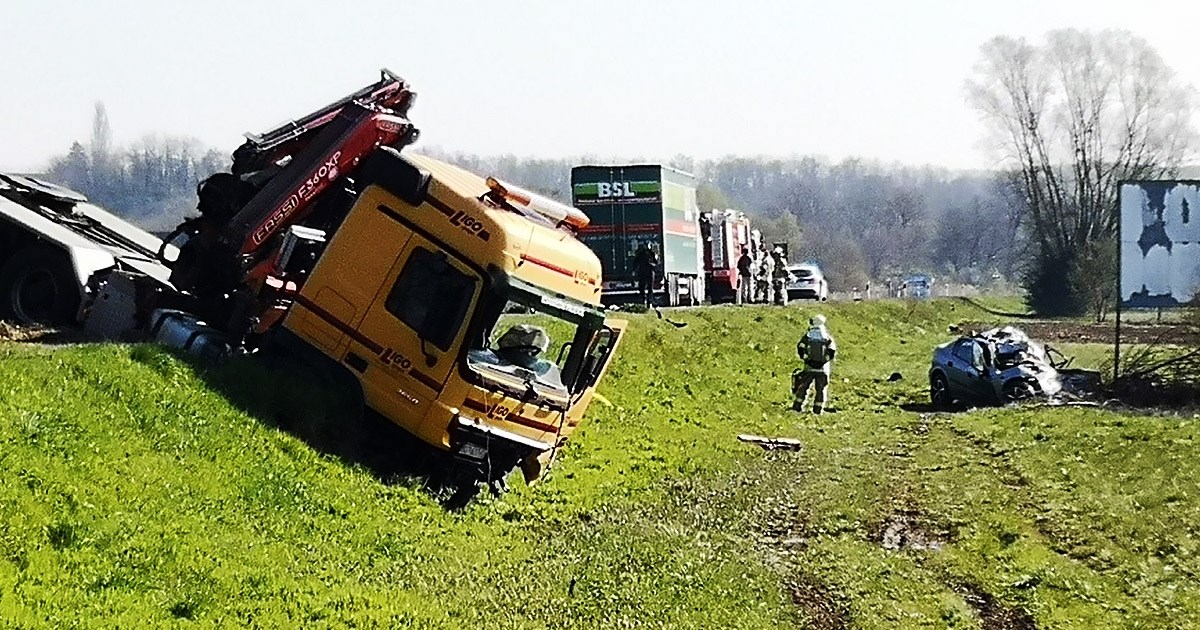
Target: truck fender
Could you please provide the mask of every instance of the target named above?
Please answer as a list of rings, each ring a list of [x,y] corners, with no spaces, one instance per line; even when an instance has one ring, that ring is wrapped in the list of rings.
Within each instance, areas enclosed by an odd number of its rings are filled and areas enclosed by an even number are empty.
[[[109,270],[116,265],[116,258],[103,250],[69,246],[65,250],[76,276],[80,293],[81,300],[87,300],[87,288],[92,277],[97,272]]]

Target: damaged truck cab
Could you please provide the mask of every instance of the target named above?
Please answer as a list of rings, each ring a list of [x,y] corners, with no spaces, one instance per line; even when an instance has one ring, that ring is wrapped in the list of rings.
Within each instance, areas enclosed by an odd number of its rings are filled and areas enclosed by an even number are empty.
[[[624,322],[606,320],[600,304],[600,266],[596,256],[573,235],[530,206],[556,203],[427,157],[386,152],[377,157],[390,162],[379,181],[364,181],[362,192],[314,266],[282,324],[283,330],[344,366],[360,384],[364,403],[425,441],[498,476],[520,464],[527,480],[536,479],[562,441],[576,429],[620,338]],[[531,322],[548,330],[557,350],[539,371],[504,360],[494,343],[505,327],[518,322]]]

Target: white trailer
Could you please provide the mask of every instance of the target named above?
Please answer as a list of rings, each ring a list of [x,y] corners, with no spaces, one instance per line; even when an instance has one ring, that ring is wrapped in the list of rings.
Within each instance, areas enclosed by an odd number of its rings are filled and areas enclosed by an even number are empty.
[[[108,275],[109,270],[127,271],[151,277],[161,283],[164,289],[173,291],[168,279],[171,272],[162,259],[173,260],[178,252],[174,246],[92,204],[81,194],[33,177],[0,173],[0,318],[20,324],[69,325],[83,323],[85,309],[99,288],[93,279]]]

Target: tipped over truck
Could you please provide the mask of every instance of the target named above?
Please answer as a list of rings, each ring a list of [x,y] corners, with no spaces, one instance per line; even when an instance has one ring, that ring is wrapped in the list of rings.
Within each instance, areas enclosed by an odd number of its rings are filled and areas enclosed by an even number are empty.
[[[91,205],[81,195],[30,178],[0,177],[0,268],[9,280],[0,298],[5,315],[20,322],[76,323],[97,337],[154,340],[216,357],[274,345],[289,350],[331,383],[428,444],[447,452],[482,480],[497,481],[519,466],[528,480],[536,480],[580,422],[620,340],[625,322],[607,319],[601,307],[601,261],[574,236],[588,221],[580,211],[494,178],[486,178],[425,156],[401,153],[419,133],[406,116],[415,96],[405,81],[385,70],[379,81],[302,118],[248,139],[234,154],[232,170],[209,177],[199,188],[199,215],[182,223],[166,240],[156,238]],[[558,338],[538,349],[549,352],[537,369],[507,361],[495,344],[519,313]]]

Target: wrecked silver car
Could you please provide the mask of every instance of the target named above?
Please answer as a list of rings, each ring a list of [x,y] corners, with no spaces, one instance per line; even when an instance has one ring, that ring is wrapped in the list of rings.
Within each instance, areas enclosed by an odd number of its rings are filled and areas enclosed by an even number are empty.
[[[958,338],[935,348],[929,373],[930,399],[935,407],[946,409],[959,405],[1003,404],[1037,396],[1054,396],[1064,389],[1060,371],[1068,362],[1058,353],[1032,340],[1020,329],[1008,326]]]

